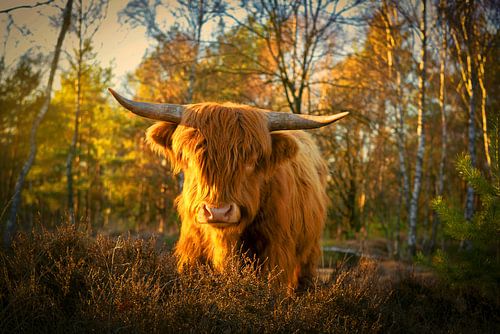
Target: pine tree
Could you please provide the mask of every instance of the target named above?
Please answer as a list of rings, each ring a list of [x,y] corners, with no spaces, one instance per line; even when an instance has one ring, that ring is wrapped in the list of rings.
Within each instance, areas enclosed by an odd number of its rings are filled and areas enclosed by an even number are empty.
[[[438,251],[433,259],[432,264],[444,278],[454,284],[477,287],[484,293],[488,294],[498,290],[497,287],[500,280],[500,151],[500,114],[493,119],[492,139],[489,147],[492,159],[492,169],[491,178],[482,173],[478,168],[473,167],[471,157],[465,154],[459,157],[456,164],[456,168],[462,179],[472,187],[478,196],[480,205],[470,221],[465,218],[461,210],[450,206],[440,197],[436,198],[432,204],[444,224],[444,233],[453,239],[461,242],[467,240],[472,243],[472,248],[464,250],[460,249],[455,253]]]

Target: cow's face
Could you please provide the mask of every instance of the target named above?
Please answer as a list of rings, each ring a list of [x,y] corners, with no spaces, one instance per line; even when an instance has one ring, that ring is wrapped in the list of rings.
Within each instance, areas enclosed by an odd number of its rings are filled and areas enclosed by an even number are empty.
[[[185,113],[180,124],[161,122],[154,125],[148,129],[147,138],[153,149],[163,151],[176,171],[184,171],[184,181],[183,192],[177,201],[181,215],[188,215],[200,224],[207,224],[216,228],[243,226],[252,221],[257,214],[262,198],[267,195],[262,191],[264,185],[280,164],[295,156],[298,148],[293,138],[285,133],[269,132],[265,115],[248,107],[228,105],[203,104],[191,106]]]

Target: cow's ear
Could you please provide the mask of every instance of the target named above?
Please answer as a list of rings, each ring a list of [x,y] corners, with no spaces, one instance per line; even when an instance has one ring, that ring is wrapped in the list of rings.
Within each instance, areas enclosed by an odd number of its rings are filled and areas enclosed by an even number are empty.
[[[271,134],[272,144],[271,165],[277,165],[295,157],[298,151],[298,145],[296,141],[293,137],[285,133],[275,132]]]
[[[168,157],[170,157],[172,146],[172,136],[175,131],[177,124],[168,122],[158,122],[152,126],[147,129],[146,136],[146,140],[152,150],[160,154],[164,154]]]

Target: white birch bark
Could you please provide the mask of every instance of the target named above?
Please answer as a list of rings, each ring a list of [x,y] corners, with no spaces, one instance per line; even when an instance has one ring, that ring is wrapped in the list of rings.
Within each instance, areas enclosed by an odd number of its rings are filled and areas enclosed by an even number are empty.
[[[37,115],[34,120],[30,134],[29,143],[30,141],[30,149],[28,157],[24,164],[16,182],[12,203],[8,219],[7,218],[3,237],[4,247],[10,247],[16,226],[17,215],[17,211],[21,203],[21,198],[22,192],[26,178],[36,158],[37,148],[36,137],[38,129],[49,108],[53,83],[58,64],[63,42],[70,25],[73,0],[68,0],[63,15],[63,22],[58,37],[51,66],[47,85],[45,91],[45,99]]]
[[[440,60],[439,101],[439,105],[441,120],[441,151],[436,192],[438,196],[442,196],[444,189],[444,172],[447,150],[447,132],[446,115],[445,111],[446,107],[445,100],[445,77],[446,75],[445,70],[446,64],[447,42],[448,37],[444,15],[441,13],[441,38]],[[437,230],[440,224],[439,216],[435,213],[433,222],[429,248],[429,252],[434,250],[436,243]],[[445,1],[441,0],[439,5],[442,13],[444,11]]]
[[[426,46],[427,42],[426,21],[427,8],[426,4],[426,0],[422,0],[422,15],[420,22],[419,34],[422,42],[421,52],[421,57],[419,65],[419,72],[418,87],[419,91],[418,104],[417,135],[417,150],[414,181],[412,194],[410,202],[409,215],[408,246],[408,252],[410,256],[414,256],[416,254],[418,201],[422,184],[423,166],[423,162],[425,147],[425,133],[424,129],[425,121],[425,93],[426,71]]]

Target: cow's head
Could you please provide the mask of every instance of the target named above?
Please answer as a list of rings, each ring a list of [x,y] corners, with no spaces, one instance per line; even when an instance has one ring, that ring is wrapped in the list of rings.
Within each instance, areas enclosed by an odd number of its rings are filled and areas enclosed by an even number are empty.
[[[147,140],[153,149],[163,153],[170,161],[176,172],[183,171],[185,176],[182,196],[179,197],[178,204],[181,215],[188,215],[195,218],[196,222],[219,228],[244,226],[256,217],[262,197],[262,185],[269,180],[278,166],[284,162],[294,157],[298,149],[297,141],[288,133],[274,131],[317,128],[334,122],[346,116],[348,112],[329,116],[319,116],[297,115],[287,113],[271,112],[242,105],[206,103],[182,106],[167,104],[157,104],[137,102],[126,99],[110,89],[115,98],[126,108],[141,116],[162,121],[150,127],[147,132]]]

